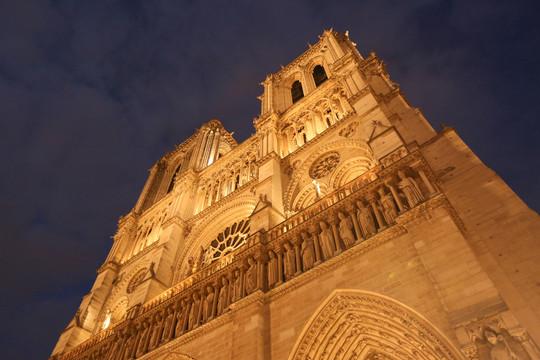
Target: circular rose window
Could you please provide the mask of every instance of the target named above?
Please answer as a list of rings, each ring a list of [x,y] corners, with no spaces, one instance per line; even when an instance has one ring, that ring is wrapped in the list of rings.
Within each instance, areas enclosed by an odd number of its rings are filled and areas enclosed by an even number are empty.
[[[315,160],[315,161],[312,165],[309,170],[309,174],[312,179],[319,179],[327,175],[336,168],[337,164],[339,163],[340,157],[339,153],[335,152],[331,152],[324,154]]]

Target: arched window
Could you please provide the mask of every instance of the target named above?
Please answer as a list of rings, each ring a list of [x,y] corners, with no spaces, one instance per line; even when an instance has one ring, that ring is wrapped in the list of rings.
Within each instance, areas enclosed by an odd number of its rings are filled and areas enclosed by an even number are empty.
[[[303,89],[302,88],[302,84],[298,80],[293,83],[291,88],[292,102],[294,103],[304,97]]]
[[[316,86],[318,86],[327,80],[327,76],[323,66],[319,65],[317,65],[313,70],[313,76],[315,83]]]
[[[174,187],[174,185],[175,181],[180,169],[181,165],[180,163],[176,169],[174,174],[172,178],[168,188],[167,193],[171,192]]]

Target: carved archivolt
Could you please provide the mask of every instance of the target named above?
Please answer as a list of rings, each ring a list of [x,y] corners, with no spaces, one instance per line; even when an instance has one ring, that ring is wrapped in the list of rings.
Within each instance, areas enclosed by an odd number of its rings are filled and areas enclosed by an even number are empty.
[[[344,184],[343,181],[352,181],[353,175],[357,176],[361,174],[365,169],[373,167],[377,162],[370,147],[363,140],[347,139],[332,142],[320,147],[304,161],[298,169],[291,174],[291,178],[284,195],[285,211],[295,211],[293,204],[306,203],[298,199],[298,196],[307,197],[300,191],[304,190],[304,184],[312,182],[312,176],[318,176],[324,173],[322,177],[330,175],[331,182],[325,185],[335,188]],[[339,162],[339,152],[347,148],[354,151],[357,156],[347,161],[350,166],[345,166]],[[339,186],[333,186],[332,184],[336,183],[336,178]],[[338,154],[337,158],[330,154]],[[327,155],[331,158],[326,159]],[[331,168],[328,172],[329,167]]]
[[[173,275],[173,284],[179,281],[188,274],[188,267],[189,269],[188,259],[191,258],[195,259],[199,256],[201,247],[207,249],[211,241],[216,238],[219,233],[232,224],[251,215],[256,204],[256,198],[250,194],[236,198],[231,202],[222,207],[218,207],[213,211],[202,218],[193,227],[191,231],[185,240],[185,244],[190,244],[183,248],[176,261],[176,268]]]
[[[299,337],[288,359],[402,359],[421,360],[465,359],[454,345],[431,323],[416,311],[393,299],[376,293],[358,290],[334,290],[313,315]]]
[[[170,353],[163,358],[163,360],[193,360],[195,359],[187,355],[178,353]]]

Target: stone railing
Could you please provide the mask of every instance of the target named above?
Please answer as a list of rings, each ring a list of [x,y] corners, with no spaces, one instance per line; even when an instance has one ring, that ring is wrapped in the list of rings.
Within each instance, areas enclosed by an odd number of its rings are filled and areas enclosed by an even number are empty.
[[[143,305],[129,309],[124,320],[97,334],[87,341],[61,355],[57,359],[111,360],[137,358],[221,316],[235,308],[239,300],[257,291],[268,292],[340,254],[394,226],[397,217],[440,193],[437,189],[439,182],[420,154],[416,152],[395,161],[386,168],[378,167],[373,169],[264,233],[260,232],[251,235],[244,246],[197,272]]]

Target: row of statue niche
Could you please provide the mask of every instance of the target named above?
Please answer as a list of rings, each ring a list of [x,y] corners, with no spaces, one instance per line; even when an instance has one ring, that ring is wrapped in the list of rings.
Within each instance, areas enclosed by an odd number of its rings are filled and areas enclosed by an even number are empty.
[[[107,357],[103,357],[104,360],[131,359],[142,355],[175,338],[228,311],[230,304],[255,291],[257,286],[257,263],[250,256],[247,260],[247,267],[243,275],[237,268],[231,282],[225,277],[221,278],[221,286],[217,289],[210,285],[206,286],[206,290],[202,296],[197,292],[193,293],[190,299],[184,298],[177,303],[176,309],[169,307],[161,313],[156,313],[151,320],[147,319],[141,322],[137,331],[127,332],[122,337],[118,336]],[[96,354],[92,360],[99,360]]]
[[[474,340],[478,350],[478,360],[530,360],[531,357],[525,347],[505,329],[500,329],[498,332],[490,328],[485,328],[482,332],[482,336]],[[531,346],[531,352],[535,352]]]
[[[285,242],[282,250],[283,268],[283,277],[288,279],[302,272],[310,269],[319,262],[330,258],[341,251],[342,245],[349,248],[358,242],[373,236],[378,232],[377,228],[383,228],[394,223],[398,215],[398,210],[392,194],[386,192],[382,186],[378,191],[380,199],[377,203],[373,203],[382,215],[380,222],[373,214],[372,205],[367,205],[361,200],[357,201],[356,215],[350,215],[343,211],[338,212],[339,220],[335,230],[339,237],[336,241],[333,229],[324,221],[319,222],[320,231],[317,235],[311,236],[305,231],[300,233],[300,245],[292,246],[289,242]],[[409,206],[413,207],[425,199],[415,181],[400,171],[399,175],[401,180],[398,186],[403,192]],[[278,254],[270,249],[268,265],[268,283],[270,288],[280,284],[283,280],[280,276]],[[359,232],[356,231],[354,222],[356,222]]]

